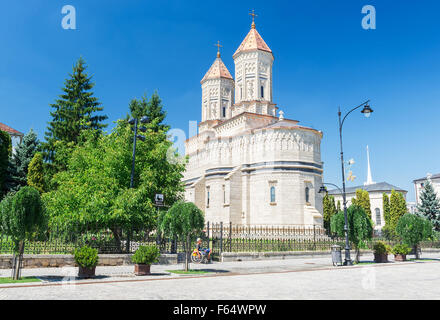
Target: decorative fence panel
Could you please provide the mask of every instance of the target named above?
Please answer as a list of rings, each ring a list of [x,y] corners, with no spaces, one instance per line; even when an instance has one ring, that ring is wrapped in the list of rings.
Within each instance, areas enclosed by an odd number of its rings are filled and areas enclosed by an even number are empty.
[[[324,228],[317,226],[291,225],[287,226],[252,226],[234,225],[230,223],[213,223],[207,222],[203,232],[198,235],[193,235],[191,249],[195,247],[197,237],[202,238],[203,247],[212,249],[213,255],[218,255],[224,252],[271,252],[294,251],[329,251],[334,244],[345,246],[344,239],[329,237]],[[37,236],[31,241],[25,241],[24,254],[70,254],[76,249],[86,244],[97,249],[100,254],[123,253],[133,253],[140,245],[158,245],[162,253],[180,253],[185,252],[185,244],[175,239],[163,238],[154,230],[138,230],[130,231],[118,229],[109,229],[101,228],[97,225],[88,225],[83,227],[75,226],[67,229],[56,226],[51,228],[43,234]],[[12,254],[15,246],[11,238],[0,233],[0,254]],[[421,243],[421,248],[440,248],[440,241],[425,241]],[[366,248],[372,249],[375,242],[384,239],[374,238],[364,244]],[[384,241],[390,245],[394,245],[398,242]]]

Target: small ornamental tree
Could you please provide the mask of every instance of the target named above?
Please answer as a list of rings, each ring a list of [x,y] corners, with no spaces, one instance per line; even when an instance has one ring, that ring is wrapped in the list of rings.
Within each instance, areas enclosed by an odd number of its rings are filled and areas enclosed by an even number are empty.
[[[27,186],[22,188],[16,193],[9,193],[0,204],[0,220],[2,233],[11,237],[14,242],[14,267],[15,265],[14,279],[18,279],[20,264],[24,250],[24,241],[32,239],[33,234],[38,231],[42,231],[45,225],[45,221],[44,208],[38,190],[32,187]]]
[[[189,259],[191,247],[191,241],[204,230],[204,214],[194,203],[188,202],[178,201],[167,211],[161,212],[158,223],[158,228],[164,235],[173,239],[176,238],[184,243],[186,255],[185,264],[185,271],[188,271],[189,267]]]
[[[436,231],[440,231],[440,201],[435,192],[433,188],[432,183],[428,180],[425,186],[420,195],[421,204],[417,206],[417,213],[431,221]]]
[[[356,254],[355,262],[359,262],[360,254],[360,248],[364,242],[364,241],[372,239],[373,229],[373,224],[371,220],[367,215],[362,207],[357,205],[351,205],[347,210],[348,231],[349,241],[353,244],[355,248]],[[345,233],[344,229],[345,221],[344,212],[341,211],[335,215],[331,219],[331,227],[332,233],[336,234],[340,237],[345,237]]]
[[[352,199],[352,204],[358,205],[362,207],[370,219],[371,217],[371,208],[369,195],[368,191],[361,189],[357,189],[356,192],[356,198]]]
[[[402,242],[414,248],[416,254],[416,258],[419,258],[417,247],[421,241],[428,240],[433,234],[433,227],[432,223],[428,220],[422,217],[412,214],[408,213],[400,218],[396,226],[396,231],[397,235],[401,238]]]
[[[37,189],[40,193],[44,193],[44,184],[45,178],[44,176],[43,157],[41,153],[36,153],[31,161],[29,165],[27,177],[27,181],[28,185],[33,187]]]
[[[323,217],[324,227],[328,234],[330,234],[330,221],[332,216],[337,212],[336,210],[335,201],[334,197],[327,194],[323,197]]]
[[[389,215],[389,222],[385,226],[383,230],[384,233],[387,239],[397,239],[396,228],[397,224],[400,218],[407,213],[406,201],[402,193],[392,190],[390,198]]]

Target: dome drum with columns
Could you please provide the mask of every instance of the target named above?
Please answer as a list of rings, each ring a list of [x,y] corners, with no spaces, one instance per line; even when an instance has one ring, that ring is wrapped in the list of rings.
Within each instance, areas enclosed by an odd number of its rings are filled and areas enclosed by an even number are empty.
[[[199,125],[199,133],[186,141],[186,155],[190,158],[184,175],[185,191],[185,200],[193,202],[205,212],[205,221],[252,225],[322,225],[322,197],[318,192],[322,182],[323,164],[321,160],[320,147],[322,132],[299,125],[298,121],[286,118],[281,110],[277,116],[278,107],[273,103],[272,84],[273,53],[257,31],[253,20],[251,29],[233,56],[235,67],[235,81],[224,64],[218,51],[216,59],[201,81],[202,93],[202,121]]]

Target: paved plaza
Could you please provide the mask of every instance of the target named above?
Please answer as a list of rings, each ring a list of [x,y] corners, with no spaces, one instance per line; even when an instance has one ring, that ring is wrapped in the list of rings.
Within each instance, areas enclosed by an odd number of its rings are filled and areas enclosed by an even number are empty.
[[[262,299],[436,299],[440,299],[440,261],[437,254],[424,254],[422,261],[412,261],[403,263],[391,262],[387,264],[366,264],[349,267],[332,267],[330,257],[319,258],[241,262],[216,263],[205,265],[190,265],[194,269],[205,269],[211,272],[205,275],[181,275],[171,274],[166,270],[181,269],[182,265],[165,266],[161,265],[152,266],[153,275],[145,277],[137,277],[133,275],[133,266],[109,267],[97,267],[97,280],[80,280],[75,278],[77,268],[61,268],[27,269],[23,270],[23,276],[39,276],[43,283],[13,284],[0,285],[0,299],[87,299]],[[10,276],[10,270],[0,270],[0,276]],[[362,257],[362,261],[372,261],[372,256],[367,255]]]

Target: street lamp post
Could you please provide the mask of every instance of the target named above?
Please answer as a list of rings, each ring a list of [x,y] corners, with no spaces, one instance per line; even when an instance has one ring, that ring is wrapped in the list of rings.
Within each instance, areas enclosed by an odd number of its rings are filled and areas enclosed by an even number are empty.
[[[138,127],[139,119],[137,118],[133,118],[128,121],[130,125],[134,125],[134,128],[131,129],[134,131],[133,143],[132,164],[131,171],[130,188],[134,188],[134,183],[135,165],[135,161],[136,145],[137,139],[140,139],[141,141],[145,141],[145,136],[138,134],[138,130],[144,133],[145,133],[147,129],[143,126],[139,128]],[[126,250],[128,254],[130,250],[130,240],[133,229],[131,229],[129,234],[127,235]],[[149,122],[149,117],[145,116],[140,119],[141,124],[145,124]]]
[[[340,153],[341,158],[342,178],[342,184],[343,188],[342,193],[343,199],[344,213],[345,225],[344,223],[345,243],[345,258],[344,265],[353,265],[350,256],[350,247],[348,233],[348,228],[347,211],[346,202],[345,179],[345,173],[343,153],[342,130],[344,122],[348,115],[359,108],[364,107],[361,112],[368,118],[373,111],[368,104],[371,101],[369,100],[352,109],[344,115],[341,121],[341,113],[340,109],[338,110],[339,124],[340,148],[341,152]]]

